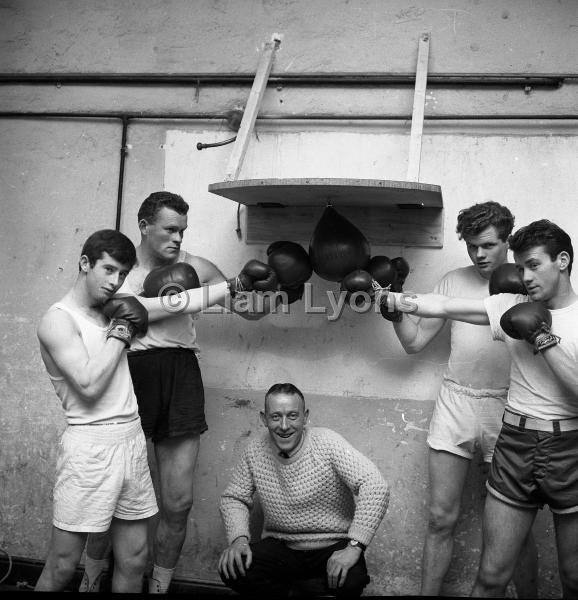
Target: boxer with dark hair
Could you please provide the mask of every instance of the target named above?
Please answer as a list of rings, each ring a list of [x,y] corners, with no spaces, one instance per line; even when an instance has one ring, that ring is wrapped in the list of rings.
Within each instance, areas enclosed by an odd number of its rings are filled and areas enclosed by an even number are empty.
[[[364,555],[386,512],[389,498],[389,488],[376,466],[334,431],[324,428],[306,428],[309,414],[302,392],[291,383],[280,383],[271,387],[266,394],[261,420],[268,431],[248,444],[221,498],[221,511],[229,544],[219,559],[219,572],[225,584],[245,596],[280,599],[287,598],[295,581],[311,578],[322,578],[326,594],[330,589],[339,597],[359,597],[369,581]],[[259,497],[264,515],[264,529],[260,541],[251,542],[249,528],[250,513],[255,493]]]
[[[436,401],[428,433],[430,498],[428,525],[423,549],[421,594],[438,595],[451,562],[454,532],[460,512],[462,494],[469,466],[476,453],[480,452],[485,464],[491,461],[506,401],[509,376],[509,354],[503,346],[493,342],[490,329],[451,321],[451,348],[448,363]],[[458,213],[456,233],[464,240],[472,265],[450,271],[435,285],[434,293],[483,299],[488,294],[488,284],[498,289],[506,284],[502,270],[507,265],[508,237],[513,228],[514,218],[508,208],[495,202],[484,202],[462,210]],[[423,319],[405,314],[394,323],[394,329],[407,354],[419,353],[443,330],[446,318]],[[520,597],[536,597],[537,552],[532,538],[526,547],[514,580]],[[518,290],[524,288],[516,273]],[[394,311],[400,318],[403,313]]]
[[[404,302],[396,302],[399,309],[422,317],[450,319],[478,325],[489,325],[494,339],[503,342],[511,358],[508,397],[501,430],[496,444],[487,485],[488,493],[484,510],[482,557],[472,596],[502,596],[513,573],[517,557],[539,509],[548,503],[554,519],[560,575],[564,597],[578,597],[578,418],[578,297],[573,289],[569,275],[573,259],[573,249],[569,235],[551,221],[539,220],[519,229],[509,240],[517,267],[528,294],[501,293],[483,298],[451,298],[445,295],[419,294]]]
[[[114,295],[124,283],[136,259],[135,247],[125,235],[113,230],[101,230],[90,236],[83,247],[79,263],[80,270],[73,286],[63,298],[48,309],[38,326],[41,355],[66,417],[67,427],[61,439],[54,492],[53,527],[49,555],[35,589],[43,591],[63,590],[74,574],[82,554],[88,533],[110,531],[115,560],[112,592],[140,592],[147,554],[147,519],[158,511],[148,465],[145,440],[129,370],[126,350],[137,336],[146,336],[149,323],[168,317],[164,299]],[[193,314],[240,291],[267,286],[274,280],[271,267],[257,261],[249,261],[236,278],[201,289],[184,290],[173,298],[171,307],[180,307],[181,314]]]
[[[170,316],[150,325],[146,335],[133,339],[127,356],[145,436],[152,441],[159,479],[158,484],[160,515],[154,531],[153,550],[153,571],[149,578],[149,593],[167,593],[185,538],[187,525],[193,501],[193,480],[201,434],[207,430],[204,407],[204,388],[197,356],[199,349],[195,326],[197,315],[174,310]],[[188,222],[188,204],[178,194],[162,191],[150,194],[143,202],[138,212],[138,223],[142,239],[136,249],[137,261],[120,291],[124,293],[151,297],[193,287],[198,287],[225,282],[225,277],[215,264],[203,257],[192,255],[180,248]],[[94,583],[108,566],[109,543],[106,535],[89,537],[85,574],[80,590],[100,591]],[[251,273],[262,275],[266,283],[256,284],[255,290],[274,291],[277,287],[273,270],[259,262]],[[236,311],[236,299],[229,303],[233,311],[248,319],[257,319],[269,313],[269,298],[265,297],[262,312]]]

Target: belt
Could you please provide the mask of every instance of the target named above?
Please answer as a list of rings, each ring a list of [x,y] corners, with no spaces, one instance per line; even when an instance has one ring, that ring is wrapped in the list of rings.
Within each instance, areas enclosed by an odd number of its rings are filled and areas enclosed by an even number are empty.
[[[552,433],[558,435],[562,432],[573,431],[578,430],[578,417],[559,420],[545,420],[526,416],[511,412],[506,409],[503,416],[503,422],[517,427],[521,430],[532,430]]]
[[[136,417],[127,421],[119,422],[114,422],[92,423],[74,423],[68,425],[70,426],[87,426],[91,427],[96,426],[119,425],[130,423],[135,421],[140,418],[140,415]]]

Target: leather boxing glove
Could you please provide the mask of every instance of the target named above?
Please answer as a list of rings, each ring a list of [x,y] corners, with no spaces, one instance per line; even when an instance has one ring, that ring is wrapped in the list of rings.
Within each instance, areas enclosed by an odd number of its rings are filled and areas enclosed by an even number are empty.
[[[355,297],[355,303],[357,306],[361,306],[367,298],[370,302],[373,300],[374,290],[373,279],[370,273],[364,270],[355,270],[345,276],[341,282],[341,290],[347,293],[347,299],[349,300],[352,294],[359,292],[363,293]]]
[[[409,263],[402,257],[396,257],[390,261],[395,271],[395,276],[390,288],[390,291],[400,293],[403,291],[403,285],[410,271]],[[390,305],[391,301],[387,296],[382,296],[380,303],[380,310],[382,317],[391,322],[399,322],[402,320],[403,314]]]
[[[397,279],[397,273],[394,265],[388,257],[379,255],[371,258],[367,269],[373,278],[381,288],[387,288]]]
[[[489,291],[490,295],[494,295],[502,293],[520,294],[527,295],[527,291],[515,264],[510,263],[506,263],[497,267],[491,274],[489,282]]]
[[[535,354],[561,342],[559,337],[551,333],[551,315],[549,311],[539,303],[529,302],[524,302],[515,305],[505,312],[500,319],[500,324],[505,333],[510,337],[515,339],[524,340],[533,345]]]
[[[400,288],[399,290],[392,290],[395,291],[402,291],[400,286],[403,286],[408,275],[409,275],[410,269],[409,263],[402,257],[399,256],[392,259],[391,261],[397,275],[396,282],[399,284]]]
[[[278,280],[275,272],[269,265],[254,259],[247,262],[237,277],[227,281],[232,298],[236,293],[246,291],[258,291],[263,292],[276,290],[278,286]]]
[[[277,276],[279,284],[284,288],[297,288],[306,282],[311,276],[313,271],[307,251],[300,245],[294,242],[288,241],[278,241],[271,244],[267,249],[268,263],[270,267],[274,270]]]
[[[195,269],[189,263],[180,262],[156,268],[150,271],[143,283],[143,291],[142,295],[145,297],[158,297],[181,292],[188,289],[201,288],[199,279]]]
[[[131,340],[134,335],[141,335],[147,332],[148,324],[148,312],[135,296],[127,295],[125,296],[116,296],[108,300],[103,307],[103,314],[111,320],[106,336],[107,339],[112,337],[122,340],[128,348]]]

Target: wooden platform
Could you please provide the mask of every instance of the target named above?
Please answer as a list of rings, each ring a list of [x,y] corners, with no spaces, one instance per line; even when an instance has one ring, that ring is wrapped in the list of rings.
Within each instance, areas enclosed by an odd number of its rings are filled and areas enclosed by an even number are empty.
[[[440,186],[423,183],[367,179],[311,178],[292,179],[257,179],[228,181],[210,184],[209,191],[246,206],[243,228],[245,242],[250,243],[267,243],[282,239],[308,243],[325,206],[330,204],[364,233],[370,244],[433,247],[443,247],[443,201]]]

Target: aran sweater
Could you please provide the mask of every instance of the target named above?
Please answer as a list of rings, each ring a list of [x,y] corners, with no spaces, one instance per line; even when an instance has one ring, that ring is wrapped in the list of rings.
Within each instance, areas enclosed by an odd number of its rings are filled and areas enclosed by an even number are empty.
[[[258,495],[264,514],[263,537],[272,537],[285,541],[291,548],[303,550],[328,546],[344,538],[353,538],[366,545],[370,543],[387,510],[389,498],[389,488],[376,466],[334,431],[324,428],[305,428],[303,445],[296,454],[286,459],[281,457],[267,433],[250,442],[244,451],[229,484],[222,494],[220,507],[228,540],[230,544],[241,535],[250,539],[249,520],[254,494]]]

